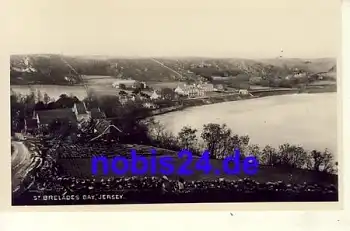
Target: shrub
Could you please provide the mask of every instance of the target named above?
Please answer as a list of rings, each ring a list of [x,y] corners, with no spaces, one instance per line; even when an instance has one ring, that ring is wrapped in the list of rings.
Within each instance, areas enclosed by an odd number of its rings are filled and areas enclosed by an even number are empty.
[[[260,159],[260,163],[267,165],[276,166],[280,164],[280,159],[281,159],[279,154],[276,149],[271,147],[271,146],[268,145],[262,150]]]
[[[197,143],[197,139],[196,135],[197,129],[192,129],[192,128],[188,126],[184,126],[178,134],[178,138],[181,148],[189,150],[194,150],[195,148],[195,144]]]
[[[279,149],[280,155],[280,164],[285,167],[296,168],[301,168],[305,167],[307,159],[307,153],[303,148],[299,146],[291,145],[287,143],[287,144],[280,145]]]
[[[316,151],[318,150],[312,150],[308,155],[308,160],[307,165],[308,169],[320,172],[334,173],[336,170],[337,162],[334,163],[334,158],[332,154],[326,149],[324,152]]]

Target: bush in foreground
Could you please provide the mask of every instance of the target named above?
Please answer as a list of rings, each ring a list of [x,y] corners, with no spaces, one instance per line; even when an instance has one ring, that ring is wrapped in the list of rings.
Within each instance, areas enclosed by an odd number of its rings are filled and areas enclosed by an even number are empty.
[[[179,190],[178,181],[170,181],[172,189],[166,192],[162,186],[163,180],[156,177],[128,177],[97,181],[88,179],[79,179],[68,177],[66,178],[56,178],[46,184],[48,188],[42,187],[44,184],[26,193],[13,201],[15,205],[40,205],[45,204],[49,205],[62,204],[114,204],[137,203],[197,203],[220,202],[287,202],[328,201],[338,201],[338,188],[334,185],[323,186],[314,184],[287,184],[281,181],[275,182],[260,183],[247,178],[236,181],[226,181],[222,180],[208,181],[198,181],[184,182],[184,188]],[[33,200],[35,195],[59,195],[57,196],[70,195],[79,196],[80,200]],[[99,195],[123,195],[123,198],[119,200],[106,200],[98,199]],[[98,198],[95,200],[83,200],[83,195],[94,195]]]

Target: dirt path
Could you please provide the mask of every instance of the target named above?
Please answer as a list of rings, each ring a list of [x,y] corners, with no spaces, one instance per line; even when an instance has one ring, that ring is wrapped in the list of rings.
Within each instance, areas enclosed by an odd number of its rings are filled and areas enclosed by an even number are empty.
[[[31,157],[30,153],[28,149],[24,144],[23,142],[12,142],[13,148],[14,146],[14,151],[12,155],[12,161],[11,165],[12,171],[12,190],[14,191],[19,185],[24,178],[31,163]]]

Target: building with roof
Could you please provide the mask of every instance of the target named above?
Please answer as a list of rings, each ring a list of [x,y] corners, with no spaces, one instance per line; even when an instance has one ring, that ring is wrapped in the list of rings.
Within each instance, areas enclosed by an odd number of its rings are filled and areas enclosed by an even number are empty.
[[[102,134],[106,134],[110,133],[110,129],[111,121],[102,119],[97,119],[95,125],[94,129],[94,133]]]
[[[185,88],[185,86],[181,86],[179,85],[175,88],[174,92],[180,95],[186,95]]]
[[[150,99],[150,95],[146,94],[148,93],[140,92],[139,95],[141,100],[145,100]]]
[[[199,88],[205,92],[211,92],[215,90],[214,85],[210,83],[206,83],[198,85],[198,89]]]
[[[143,106],[144,107],[150,109],[156,109],[157,107],[157,105],[153,103],[149,102],[146,102],[142,104]]]
[[[100,110],[102,109],[99,108],[92,108],[89,113],[89,116],[93,119],[102,119],[106,118],[106,116],[104,112]]]
[[[150,99],[154,100],[157,99],[161,98],[161,96],[162,95],[158,94],[155,90],[150,97]]]
[[[219,80],[223,81],[232,79],[232,76],[226,76],[228,77],[224,76],[211,76],[212,80]]]
[[[62,109],[56,109],[48,110],[34,111],[33,114],[33,119],[36,119],[39,127],[46,127],[53,123],[54,121],[58,120],[62,122],[65,122],[73,124],[77,124],[77,119],[76,115],[71,108],[64,108]]]
[[[34,133],[38,128],[38,122],[36,118],[35,119],[31,118],[26,118],[28,119],[25,119],[24,133]]]
[[[75,103],[72,109],[76,116],[78,121],[87,120],[91,117],[90,116],[88,112],[87,113],[87,109],[86,106],[84,102],[78,102],[80,103]]]
[[[137,88],[139,86],[139,82],[135,81],[137,80],[127,79],[121,79],[119,80],[115,80],[117,81],[113,82],[112,86],[115,88],[119,89],[121,84],[124,85],[125,85],[126,88]]]
[[[238,93],[241,95],[249,95],[249,91],[245,89],[240,89]]]
[[[253,76],[255,77],[250,77],[249,79],[249,83],[252,84],[259,84],[263,79],[264,78],[257,76]]]
[[[225,88],[223,84],[215,84],[214,86],[214,90],[218,91],[222,91],[226,89]]]
[[[205,91],[202,87],[198,87],[200,86],[194,84],[192,85],[183,84],[179,84],[175,90],[173,91],[176,93],[180,95],[187,96],[190,98],[199,97],[204,95]]]

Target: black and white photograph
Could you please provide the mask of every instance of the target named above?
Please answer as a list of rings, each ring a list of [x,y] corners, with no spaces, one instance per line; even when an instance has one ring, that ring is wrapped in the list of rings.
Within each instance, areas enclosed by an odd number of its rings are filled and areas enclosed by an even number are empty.
[[[44,1],[34,0],[30,8],[18,9],[19,14],[27,10],[34,13],[22,15],[17,27],[12,29],[18,39],[13,41],[13,50],[10,57],[10,94],[11,154],[11,166],[12,206],[93,205],[201,203],[309,202],[339,202],[338,170],[339,151],[337,90],[340,78],[338,68],[340,8],[330,0],[304,0],[309,3],[304,5],[299,1],[247,1],[233,0],[229,7],[220,4],[221,0],[201,5],[167,2],[156,7],[142,3],[120,7],[117,1]]]

